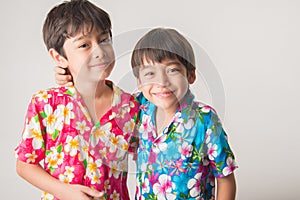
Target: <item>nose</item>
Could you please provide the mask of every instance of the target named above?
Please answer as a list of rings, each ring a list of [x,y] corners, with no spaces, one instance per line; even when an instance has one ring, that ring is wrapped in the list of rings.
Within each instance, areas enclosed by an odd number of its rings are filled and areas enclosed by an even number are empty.
[[[158,74],[157,79],[157,81],[156,79],[158,85],[162,87],[166,87],[170,85],[170,84],[167,74],[163,72],[162,72]]]
[[[98,45],[95,45],[95,47],[93,51],[93,57],[99,59],[103,59],[101,58],[105,57],[106,54],[104,48],[100,45],[96,44]]]

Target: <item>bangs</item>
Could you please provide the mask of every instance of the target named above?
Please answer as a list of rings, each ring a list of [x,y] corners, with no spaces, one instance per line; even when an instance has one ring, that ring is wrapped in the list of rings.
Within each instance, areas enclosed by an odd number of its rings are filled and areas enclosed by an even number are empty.
[[[139,57],[136,62],[139,65],[143,65],[144,60],[145,61],[150,62],[161,62],[165,59],[175,59],[177,58],[176,54],[173,53],[162,49],[158,49],[148,48],[146,49],[140,50]]]
[[[171,29],[165,29],[159,28],[153,30],[149,32],[140,39],[136,45],[132,54],[131,60],[131,64],[133,69],[133,72],[136,77],[139,77],[138,68],[144,64],[143,61],[152,62],[156,62],[161,63],[165,59],[177,59],[187,68],[187,72],[195,69],[195,63],[194,54],[192,48],[186,39],[176,31]]]
[[[77,9],[72,9],[70,15],[73,17],[69,17],[69,22],[68,26],[67,33],[66,32],[67,37],[74,36],[82,31],[83,35],[90,33],[94,28],[109,32],[109,33],[111,37],[111,22],[109,16],[101,10],[97,10],[90,8],[89,8],[88,4],[83,7],[83,5],[78,6]],[[99,12],[103,12],[100,15]]]

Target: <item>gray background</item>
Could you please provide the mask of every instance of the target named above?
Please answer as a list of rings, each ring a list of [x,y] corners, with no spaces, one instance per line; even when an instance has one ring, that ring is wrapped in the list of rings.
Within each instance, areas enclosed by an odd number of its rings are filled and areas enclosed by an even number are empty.
[[[286,199],[299,199],[299,184],[300,172],[299,167],[300,137],[299,118],[300,108],[300,82],[299,78],[300,72],[299,50],[300,42],[300,1],[285,0],[211,1],[186,1],[162,0],[142,1],[138,0],[122,1],[106,1],[94,0],[95,3],[110,13],[113,24],[113,33],[116,37],[115,44],[117,59],[116,66],[110,77],[128,91],[134,90],[135,81],[131,80],[129,62],[130,50],[137,39],[150,27],[162,26],[175,28],[192,41],[197,52],[198,81],[194,84],[193,89],[198,99],[212,105],[218,110],[229,137],[230,144],[235,153],[239,167],[236,171],[237,186],[237,199]],[[40,89],[55,86],[53,69],[55,65],[48,55],[41,36],[41,29],[44,18],[49,9],[60,1],[49,0],[45,1],[24,1],[19,0],[2,2],[0,12],[1,76],[1,121],[0,160],[1,196],[10,199],[39,199],[40,192],[15,174],[15,160],[13,150],[20,140],[26,109],[32,94]],[[205,64],[214,69],[211,73],[203,73]],[[130,177],[130,186],[134,185],[134,179]],[[212,84],[211,79],[216,79],[217,85]],[[130,187],[132,196],[134,190]]]

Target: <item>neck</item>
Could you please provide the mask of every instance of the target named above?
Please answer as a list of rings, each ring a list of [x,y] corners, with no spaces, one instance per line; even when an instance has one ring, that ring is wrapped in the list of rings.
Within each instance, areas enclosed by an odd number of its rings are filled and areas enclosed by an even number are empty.
[[[89,98],[98,99],[102,97],[102,96],[106,94],[109,88],[106,84],[105,81],[106,80],[101,80],[97,82],[90,82],[86,81],[85,83],[77,82],[74,84],[76,88],[80,94],[83,98]]]
[[[162,109],[158,107],[157,106],[156,115],[156,124],[157,132],[160,133],[164,130],[165,127],[169,126],[175,114],[176,110],[170,110]]]

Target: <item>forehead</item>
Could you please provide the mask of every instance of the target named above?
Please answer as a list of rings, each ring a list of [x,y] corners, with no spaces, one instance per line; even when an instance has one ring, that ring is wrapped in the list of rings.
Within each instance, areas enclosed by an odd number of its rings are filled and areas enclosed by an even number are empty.
[[[96,24],[87,23],[85,23],[79,26],[70,25],[67,31],[67,32],[68,37],[74,37],[80,35],[87,35],[93,33],[100,33],[104,32],[108,33],[109,32],[108,30],[104,30],[100,27],[95,25]]]
[[[166,66],[175,65],[182,66],[184,67],[182,63],[176,58],[172,59],[168,58],[163,59],[161,62],[150,60],[152,59],[148,59],[145,57],[143,57],[142,64],[143,62],[142,69],[143,67],[156,66]]]

